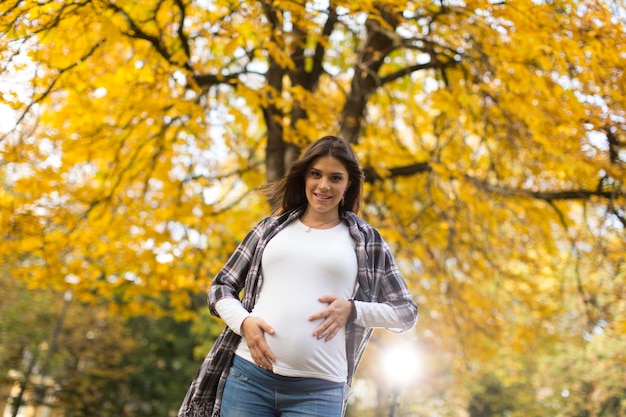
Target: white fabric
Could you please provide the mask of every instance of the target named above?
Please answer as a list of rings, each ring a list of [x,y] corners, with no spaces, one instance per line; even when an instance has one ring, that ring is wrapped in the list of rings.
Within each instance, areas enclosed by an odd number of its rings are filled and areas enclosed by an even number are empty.
[[[402,329],[402,324],[393,308],[389,305],[381,303],[364,302],[356,300],[354,302],[357,314],[354,323],[363,327],[380,327],[385,328],[391,331]]]

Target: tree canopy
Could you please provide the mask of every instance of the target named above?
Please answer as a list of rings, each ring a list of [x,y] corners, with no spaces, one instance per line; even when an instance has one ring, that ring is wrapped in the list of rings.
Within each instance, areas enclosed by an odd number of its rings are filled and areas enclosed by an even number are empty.
[[[390,244],[421,308],[420,341],[442,355],[432,370],[484,373],[500,360],[531,352],[556,353],[555,342],[585,346],[597,337],[618,338],[626,333],[626,306],[624,302],[626,201],[626,55],[625,8],[621,1],[311,1],[253,1],[7,0],[1,3],[0,40],[3,122],[0,143],[1,257],[15,266],[10,273],[34,287],[70,288],[81,301],[111,301],[111,306],[128,315],[163,314],[163,299],[167,299],[179,319],[193,318],[201,307],[193,302],[249,228],[270,210],[256,188],[281,177],[305,144],[328,133],[343,136],[354,145],[366,172],[365,206],[360,214],[377,227]],[[613,347],[607,361],[625,366]]]

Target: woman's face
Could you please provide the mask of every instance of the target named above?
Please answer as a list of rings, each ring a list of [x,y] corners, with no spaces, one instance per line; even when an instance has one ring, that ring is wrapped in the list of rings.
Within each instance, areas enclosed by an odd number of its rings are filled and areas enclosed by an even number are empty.
[[[330,156],[324,156],[316,159],[309,166],[305,175],[305,192],[308,203],[308,210],[312,210],[319,215],[334,215],[338,212],[338,208],[345,193],[350,184],[349,175],[343,163],[337,158]]]

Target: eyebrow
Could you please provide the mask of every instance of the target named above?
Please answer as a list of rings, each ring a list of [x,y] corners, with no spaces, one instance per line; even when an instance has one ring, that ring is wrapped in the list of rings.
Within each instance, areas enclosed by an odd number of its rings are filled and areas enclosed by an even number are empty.
[[[339,171],[335,172],[331,172],[330,175],[347,175],[347,173]],[[310,169],[315,171],[322,172],[322,170],[314,167],[311,167]]]

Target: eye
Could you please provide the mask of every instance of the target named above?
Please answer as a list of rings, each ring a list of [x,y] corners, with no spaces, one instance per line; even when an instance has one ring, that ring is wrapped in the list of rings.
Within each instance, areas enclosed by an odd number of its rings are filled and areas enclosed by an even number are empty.
[[[310,171],[309,175],[314,178],[320,178],[321,176],[321,174],[317,171],[314,170]]]
[[[341,182],[343,180],[343,176],[337,175],[335,175],[331,177],[331,180],[334,182]]]

